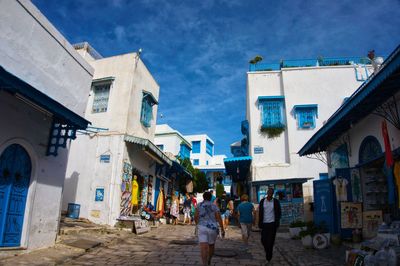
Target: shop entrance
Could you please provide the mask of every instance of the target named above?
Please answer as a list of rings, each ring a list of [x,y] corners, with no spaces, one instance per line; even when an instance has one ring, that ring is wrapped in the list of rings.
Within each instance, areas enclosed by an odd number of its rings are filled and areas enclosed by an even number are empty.
[[[6,148],[0,157],[0,247],[15,247],[20,245],[24,216],[26,202],[30,180],[32,166],[30,158],[25,149],[21,145],[13,144]]]

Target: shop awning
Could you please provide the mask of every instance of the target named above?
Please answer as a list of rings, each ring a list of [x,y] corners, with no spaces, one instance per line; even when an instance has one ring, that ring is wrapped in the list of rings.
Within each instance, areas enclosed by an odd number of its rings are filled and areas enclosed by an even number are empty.
[[[271,185],[274,184],[287,184],[300,183],[304,183],[308,181],[308,180],[312,180],[314,178],[291,178],[287,179],[271,179],[258,181],[254,181],[253,180],[252,185],[265,186]]]
[[[60,103],[38,90],[29,84],[20,79],[7,71],[0,65],[0,90],[4,90],[9,92],[15,95],[28,103],[35,105],[42,110],[47,112],[56,118],[60,123],[69,125],[76,129],[86,129],[90,122],[85,119],[72,111]]]
[[[333,142],[341,135],[362,119],[373,112],[376,108],[384,103],[396,93],[400,90],[400,44],[394,51],[383,63],[380,70],[358,88],[328,120],[324,126],[315,133],[312,137],[301,149],[298,153],[301,156],[316,153],[322,151],[326,151],[328,146]]]
[[[152,155],[156,157],[156,161],[157,159],[171,166],[172,166],[172,162],[157,146],[150,141],[150,140],[138,137],[127,135],[125,135],[124,140],[124,141],[142,146],[144,149]]]
[[[171,170],[172,173],[176,173],[181,174],[185,176],[190,179],[193,179],[193,177],[191,173],[183,167],[180,163],[176,161],[172,161],[172,165]]]
[[[224,161],[226,172],[226,173],[232,177],[233,181],[244,180],[247,178],[248,173],[250,169],[252,158],[251,156],[244,156],[240,157],[237,157],[225,158]]]

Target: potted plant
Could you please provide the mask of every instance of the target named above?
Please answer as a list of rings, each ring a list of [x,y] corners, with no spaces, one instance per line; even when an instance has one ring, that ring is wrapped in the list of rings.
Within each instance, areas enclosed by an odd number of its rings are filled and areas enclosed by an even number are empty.
[[[273,126],[261,126],[260,128],[260,132],[266,134],[268,138],[273,139],[280,136],[285,130],[285,126],[281,124]]]
[[[306,226],[306,230],[302,230],[299,234],[299,236],[301,239],[303,246],[307,248],[312,248],[313,246],[313,237],[318,231],[318,229],[313,222],[308,222]]]
[[[299,237],[299,233],[303,230],[306,230],[306,223],[300,220],[295,220],[297,221],[292,222],[289,227],[289,233],[292,239],[293,238],[297,238]]]

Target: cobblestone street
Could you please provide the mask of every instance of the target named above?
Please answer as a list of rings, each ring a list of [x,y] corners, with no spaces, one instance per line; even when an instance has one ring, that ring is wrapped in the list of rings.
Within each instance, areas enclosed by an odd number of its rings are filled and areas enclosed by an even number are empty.
[[[114,230],[106,232],[82,232],[77,235],[68,236],[72,238],[81,238],[101,241],[102,245],[85,251],[58,243],[55,247],[39,250],[29,253],[1,259],[0,265],[200,265],[199,248],[194,233],[194,226],[187,226],[179,225],[175,226],[167,225],[161,225],[160,227],[153,229],[148,233],[138,236],[125,231]],[[286,233],[278,233],[273,260],[269,265],[344,265],[344,248],[331,247],[321,251],[304,249],[299,240],[291,240]],[[228,231],[225,239],[218,239],[216,245],[216,254],[212,261],[212,265],[265,265],[265,256],[260,241],[259,232],[253,232],[249,249],[244,249],[240,239],[240,232],[239,228],[231,226]]]

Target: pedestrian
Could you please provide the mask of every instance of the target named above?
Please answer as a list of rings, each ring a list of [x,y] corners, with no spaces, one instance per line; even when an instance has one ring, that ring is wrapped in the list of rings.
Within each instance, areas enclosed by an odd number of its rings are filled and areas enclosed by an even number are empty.
[[[176,195],[173,195],[172,198],[171,206],[170,210],[170,214],[173,221],[173,225],[177,225],[178,224],[179,216],[179,201]]]
[[[203,195],[203,202],[200,203],[196,209],[195,217],[195,221],[198,228],[198,237],[201,254],[201,257],[203,265],[210,265],[212,257],[214,253],[215,242],[217,237],[219,233],[218,224],[219,224],[222,237],[225,233],[220,213],[217,206],[211,202],[211,193],[206,191]]]
[[[238,215],[241,228],[242,235],[242,239],[247,249],[248,245],[248,241],[252,227],[252,226],[255,222],[255,210],[253,204],[248,201],[249,198],[247,194],[243,194],[241,197],[241,202],[238,207]]]
[[[272,196],[274,192],[273,188],[268,188],[267,197],[262,199],[259,204],[259,223],[258,225],[261,230],[261,241],[265,251],[267,263],[271,261],[273,253],[273,247],[277,230],[280,224],[281,212],[281,207],[279,201]]]
[[[191,210],[192,200],[189,195],[187,192],[183,203],[183,207],[184,219],[183,223],[186,224],[190,224],[191,222],[191,215],[190,217]]]
[[[229,199],[228,198],[225,191],[221,194],[223,195],[219,198],[217,198],[217,206],[219,207],[221,215],[222,221],[223,219],[224,230],[226,230],[229,223],[230,211],[228,208]]]
[[[197,207],[197,201],[192,192],[190,195],[190,197],[192,202],[191,203],[191,224],[195,223],[194,222],[194,217],[195,211]]]
[[[210,190],[211,196],[211,203],[214,203],[215,205],[216,201],[216,197],[213,192],[213,190]]]

